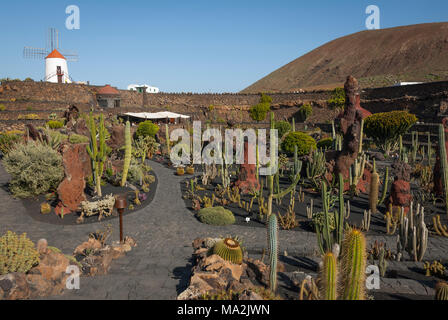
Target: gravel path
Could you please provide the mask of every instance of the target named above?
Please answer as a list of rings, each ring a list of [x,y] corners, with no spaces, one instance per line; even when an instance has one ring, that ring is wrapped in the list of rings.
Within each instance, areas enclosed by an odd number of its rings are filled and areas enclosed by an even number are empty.
[[[140,211],[124,217],[124,234],[136,238],[138,246],[124,257],[113,262],[110,272],[104,276],[81,278],[81,290],[69,291],[57,299],[174,299],[188,284],[190,274],[192,249],[191,244],[196,237],[238,235],[247,249],[260,250],[266,246],[266,231],[262,228],[247,228],[243,226],[215,227],[199,223],[190,211],[185,208],[180,189],[180,181],[186,178],[176,176],[173,171],[155,162],[149,162],[158,178],[158,187],[153,202]],[[88,239],[88,234],[111,224],[114,229],[111,240],[118,240],[118,219],[113,219],[103,223],[71,226],[51,225],[34,220],[27,214],[20,200],[13,199],[4,188],[9,178],[4,169],[0,166],[0,202],[0,235],[9,230],[19,233],[26,232],[33,241],[43,238],[47,239],[50,245],[60,248],[64,253],[71,253],[77,245]],[[317,249],[315,234],[307,232],[281,231],[279,236],[280,252],[287,250],[290,256],[313,256]],[[448,250],[448,240],[432,237],[424,260],[441,259]],[[369,243],[375,240],[387,242],[389,248],[395,249],[396,237],[377,236],[368,238]]]

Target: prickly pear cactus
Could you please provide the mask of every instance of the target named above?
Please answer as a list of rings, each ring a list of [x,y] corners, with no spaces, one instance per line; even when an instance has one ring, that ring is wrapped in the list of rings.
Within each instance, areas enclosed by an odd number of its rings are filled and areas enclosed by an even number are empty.
[[[24,273],[28,271],[35,265],[39,263],[39,256],[38,252],[35,248],[34,243],[24,233],[19,237],[15,232],[8,231],[5,235],[0,238],[0,275],[1,275],[13,272],[22,272]]]
[[[224,238],[226,239],[216,242],[213,248],[213,253],[218,255],[225,260],[231,262],[235,264],[241,264],[243,257],[242,249],[238,241],[234,239],[230,238]]]

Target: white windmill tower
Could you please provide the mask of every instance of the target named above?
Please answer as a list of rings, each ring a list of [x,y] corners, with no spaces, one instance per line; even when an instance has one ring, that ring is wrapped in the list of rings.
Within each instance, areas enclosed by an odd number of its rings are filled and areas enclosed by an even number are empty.
[[[78,55],[73,52],[66,52],[62,54],[59,50],[59,31],[54,28],[49,28],[47,46],[45,49],[41,48],[25,47],[23,53],[24,58],[29,59],[40,59],[44,58],[46,67],[45,70],[45,81],[55,83],[71,83],[72,81],[68,69],[67,61],[78,62]]]

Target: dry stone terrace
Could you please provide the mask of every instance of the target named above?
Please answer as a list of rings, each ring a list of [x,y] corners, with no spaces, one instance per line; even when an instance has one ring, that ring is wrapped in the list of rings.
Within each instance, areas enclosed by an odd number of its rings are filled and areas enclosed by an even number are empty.
[[[236,225],[224,227],[216,227],[200,223],[186,207],[181,196],[180,183],[183,178],[175,175],[173,171],[156,162],[149,161],[159,181],[155,197],[152,203],[140,211],[124,217],[124,234],[133,237],[139,245],[124,258],[113,262],[111,270],[107,275],[90,278],[81,278],[81,290],[67,291],[64,295],[50,298],[63,299],[175,299],[179,293],[187,287],[190,275],[192,250],[192,241],[199,237],[215,237],[221,235],[238,235],[243,241],[244,246],[258,259],[262,249],[266,247],[266,231],[262,228],[248,228]],[[27,214],[20,200],[13,199],[5,189],[9,178],[3,167],[0,167],[0,200],[2,204],[0,210],[0,235],[11,229],[18,233],[26,232],[33,242],[45,237],[49,244],[60,249],[65,253],[72,253],[75,247],[87,238],[88,234],[101,228],[106,224],[111,224],[114,230],[112,240],[118,240],[118,218],[101,223],[71,226],[54,225],[35,221]],[[315,234],[309,232],[279,231],[280,253],[287,251],[288,256],[301,257],[309,257],[317,262],[317,244]],[[383,289],[392,292],[406,292],[416,294],[433,294],[430,287],[413,280],[397,281],[388,278]],[[430,237],[425,259],[431,261],[444,256],[448,249],[448,240],[438,237]],[[372,243],[376,240],[386,242],[389,248],[396,248],[396,236],[367,236],[368,243]]]

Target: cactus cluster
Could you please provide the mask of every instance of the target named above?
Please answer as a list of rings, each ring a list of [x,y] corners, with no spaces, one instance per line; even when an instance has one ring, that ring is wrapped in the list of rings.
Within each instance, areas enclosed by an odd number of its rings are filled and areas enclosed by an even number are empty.
[[[242,249],[239,243],[236,239],[230,238],[226,238],[218,242],[217,241],[213,247],[213,253],[216,254],[225,260],[231,262],[235,264],[241,264],[243,259],[243,254]]]
[[[107,156],[106,151],[106,129],[104,123],[104,118],[102,114],[100,116],[99,125],[98,129],[93,115],[91,111],[89,119],[90,143],[86,148],[89,155],[91,159],[93,175],[93,179],[95,183],[95,189],[98,196],[102,197],[101,186],[101,178],[103,174],[104,166],[105,161]],[[98,140],[96,139],[98,134]]]
[[[416,210],[414,210],[414,206],[411,202],[409,213],[405,216],[404,208],[401,209],[400,220],[399,233],[397,237],[397,259],[399,262],[403,255],[402,251],[406,250],[410,256],[415,261],[422,261],[426,251],[428,242],[428,230],[424,221],[424,208],[418,204]]]
[[[439,300],[443,301],[448,300],[448,283],[444,282],[439,282],[438,284],[437,282],[436,289],[435,300]]]
[[[0,275],[1,275],[13,272],[27,272],[35,265],[39,263],[39,254],[35,247],[33,242],[24,233],[20,236],[13,232],[8,231],[4,236],[0,237]]]
[[[320,298],[324,300],[335,300],[339,299],[348,300],[365,300],[365,281],[366,259],[366,241],[362,231],[355,229],[350,229],[345,234],[342,249],[343,253],[340,261],[338,260],[340,248],[338,244],[334,245],[332,251],[329,251],[323,255],[322,263],[320,264],[319,287]]]

